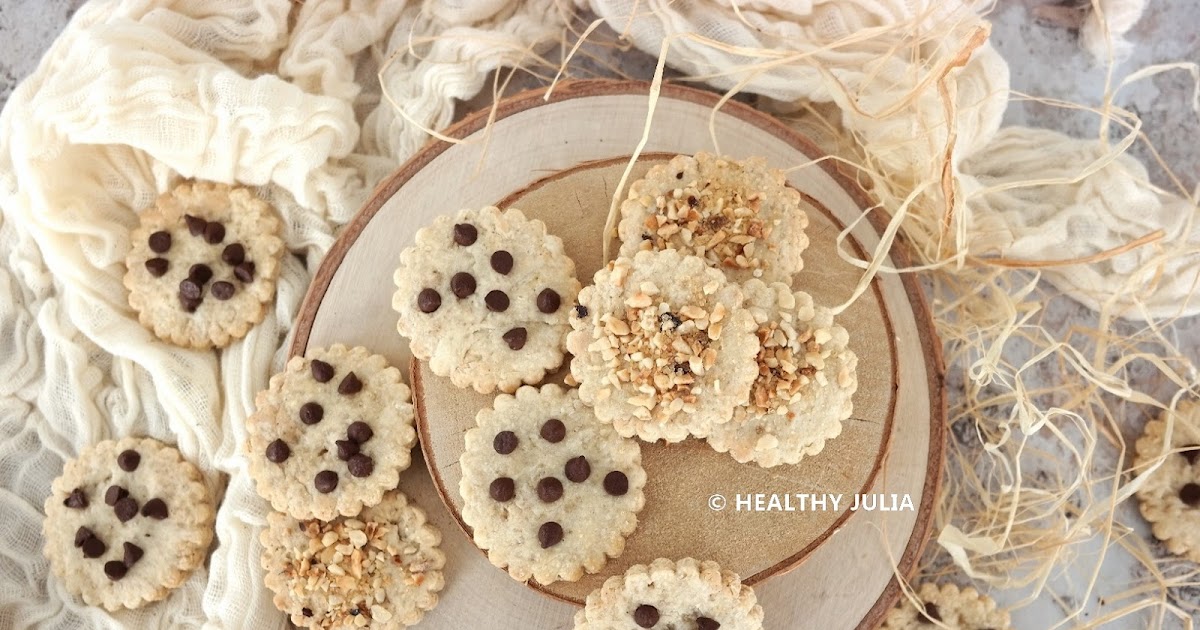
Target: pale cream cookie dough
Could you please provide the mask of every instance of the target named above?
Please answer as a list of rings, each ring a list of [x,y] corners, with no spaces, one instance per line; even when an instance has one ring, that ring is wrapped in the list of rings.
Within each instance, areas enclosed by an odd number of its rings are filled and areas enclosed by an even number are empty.
[[[626,538],[637,526],[637,514],[645,504],[643,489],[646,482],[638,441],[620,437],[611,425],[598,421],[590,408],[582,403],[576,391],[549,384],[538,389],[525,385],[514,395],[498,395],[492,408],[479,411],[476,427],[466,433],[466,448],[460,459],[462,476],[459,488],[464,501],[463,519],[472,529],[476,545],[487,551],[490,561],[521,582],[532,578],[543,585],[561,580],[576,581],[586,573],[594,573],[623,552]]]
[[[401,382],[400,371],[388,365],[386,359],[360,347],[332,346],[328,348],[310,348],[306,356],[290,359],[283,372],[272,377],[269,388],[256,395],[256,411],[246,420],[246,456],[259,494],[272,503],[273,508],[297,518],[331,519],[340,516],[354,516],[365,507],[379,503],[385,492],[396,487],[400,473],[411,465],[411,449],[417,439],[409,388]]]
[[[623,575],[609,578],[601,588],[587,596],[585,608],[575,615],[575,630],[760,630],[763,626],[763,611],[750,587],[743,585],[736,574],[720,568],[716,563],[685,558],[677,562],[660,558],[649,565],[634,565]]]
[[[364,509],[356,518],[338,517],[331,521],[297,520],[279,512],[268,515],[268,526],[259,536],[264,548],[260,563],[266,571],[265,584],[274,594],[274,604],[299,627],[326,629],[370,628],[388,630],[400,630],[416,624],[438,604],[438,594],[444,587],[445,554],[440,550],[441,533],[427,522],[426,513],[410,503],[400,491],[391,491],[376,505]]]
[[[782,170],[768,168],[764,158],[755,158],[739,161],[698,152],[694,157],[681,155],[650,169],[644,177],[631,185],[627,200],[621,206],[622,219],[617,230],[623,244],[619,254],[631,258],[637,251],[670,249],[702,257],[709,265],[726,273],[732,281],[741,282],[755,277],[767,282],[781,281],[790,284],[793,275],[803,268],[802,254],[809,242],[805,232],[808,222],[802,197],[796,190],[787,186]]]
[[[1164,542],[1170,552],[1200,563],[1200,460],[1200,402],[1184,400],[1179,403],[1175,412],[1165,411],[1157,418],[1147,423],[1142,437],[1136,441],[1135,472],[1140,473],[1157,460],[1162,452],[1169,417],[1173,416],[1174,424],[1169,448],[1176,452],[1169,453],[1158,469],[1151,474],[1137,492],[1141,514],[1151,523],[1154,536]]]
[[[140,225],[132,233],[124,283],[129,292],[129,303],[138,314],[140,323],[161,339],[180,346],[200,349],[226,346],[245,336],[251,327],[262,321],[274,296],[284,244],[280,236],[281,224],[274,209],[247,189],[208,182],[190,182],[159,197],[155,206],[140,213]]]
[[[117,441],[105,440],[83,450],[78,457],[66,463],[62,475],[55,479],[44,507],[46,516],[43,527],[45,553],[54,574],[71,593],[81,596],[86,603],[114,611],[123,608],[134,608],[165,598],[171,590],[181,585],[204,560],[214,533],[214,506],[199,471],[174,448],[153,439],[128,437]]]
[[[562,239],[547,233],[543,222],[525,217],[518,209],[465,209],[452,216],[442,216],[416,233],[415,244],[402,252],[400,265],[393,276],[397,287],[392,303],[399,316],[396,329],[408,339],[414,357],[428,361],[432,372],[450,378],[453,384],[487,394],[497,389],[510,393],[522,384],[539,384],[546,373],[560,367],[564,357],[564,338],[569,329],[568,314],[580,288],[573,261],[565,254]]]
[[[736,407],[746,401],[756,374],[754,358],[758,350],[753,318],[743,307],[742,290],[699,258],[667,250],[638,252],[633,258],[618,258],[594,274],[594,284],[580,292],[567,345],[574,358],[571,364],[572,377],[580,384],[581,399],[594,407],[598,419],[612,423],[621,435],[651,441],[679,442],[689,436],[706,437],[714,425],[729,421]]]
[[[755,318],[758,339],[757,376],[747,400],[734,411],[733,422],[714,425],[707,441],[718,452],[729,452],[739,463],[753,462],[764,467],[796,463],[823,450],[826,441],[836,437],[842,432],[842,424],[852,413],[852,397],[857,389],[857,357],[848,347],[848,332],[835,324],[830,309],[814,305],[811,297],[782,283],[766,284],[756,279],[742,285],[746,308]]]
[[[924,609],[919,610],[906,597],[888,615],[879,630],[930,630],[941,626],[955,630],[1012,630],[1008,612],[998,609],[995,601],[970,587],[961,590],[956,585],[948,583],[940,587],[933,583],[926,583],[921,585],[916,594]]]

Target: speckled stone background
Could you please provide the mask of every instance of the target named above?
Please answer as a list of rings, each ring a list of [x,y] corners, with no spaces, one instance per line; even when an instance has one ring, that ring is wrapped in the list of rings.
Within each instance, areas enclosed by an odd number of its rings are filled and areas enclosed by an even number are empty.
[[[1078,46],[1076,31],[1059,24],[1044,23],[1034,16],[1039,5],[1088,5],[1087,0],[997,0],[990,16],[994,24],[992,39],[1010,65],[1014,92],[1098,106],[1107,80],[1114,85],[1131,72],[1148,65],[1180,61],[1200,63],[1200,3],[1195,0],[1152,0],[1141,22],[1126,36],[1135,45],[1131,56],[1113,67],[1112,74]],[[1064,567],[1037,601],[1024,601],[1021,593],[1004,593],[1002,603],[1020,605],[1014,616],[1014,628],[1038,630],[1051,627],[1102,627],[1107,628],[1186,627],[1183,621],[1151,610],[1104,625],[1098,621],[1129,601],[1113,601],[1144,570],[1128,558],[1115,554],[1105,560],[1099,575],[1091,575],[1094,560]],[[1175,71],[1133,84],[1116,95],[1115,104],[1134,111],[1143,119],[1146,136],[1189,191],[1200,181],[1200,119],[1192,108],[1193,80],[1187,72]],[[84,0],[0,0],[0,106],[5,102],[16,84],[36,67],[41,55]],[[1050,106],[1018,97],[1009,106],[1004,123],[1056,129],[1082,138],[1100,133],[1095,114]],[[1090,311],[1067,298],[1049,301],[1039,323],[1060,333],[1079,323],[1094,324],[1096,318]],[[1200,319],[1178,321],[1167,337],[1195,363],[1200,364]],[[623,71],[631,77],[648,78],[654,65],[648,57],[634,53],[617,59]],[[1171,592],[1181,614],[1200,609],[1200,588],[1184,586]],[[1137,525],[1136,535],[1150,535],[1131,501],[1122,506],[1120,520]],[[1123,420],[1119,431],[1130,445],[1146,418],[1141,415]],[[1171,384],[1155,382],[1149,377],[1138,385],[1164,401],[1173,393]],[[1148,163],[1156,184],[1167,186],[1165,174],[1152,163],[1147,145],[1139,144],[1134,153]],[[1102,540],[1095,536],[1077,549],[1084,556],[1102,549]],[[1118,454],[1110,449],[1098,449],[1097,456],[1109,470]],[[460,115],[486,102],[479,98],[460,107]],[[1056,626],[1064,617],[1077,610],[1081,613],[1074,623]],[[954,431],[957,440],[972,440],[971,431]],[[1094,578],[1096,584],[1086,599],[1080,596]],[[1193,572],[1197,567],[1183,562],[1178,571]],[[1168,555],[1157,543],[1153,548],[1156,555]],[[1047,384],[1054,375],[1046,373]],[[1199,583],[1194,575],[1188,582]]]

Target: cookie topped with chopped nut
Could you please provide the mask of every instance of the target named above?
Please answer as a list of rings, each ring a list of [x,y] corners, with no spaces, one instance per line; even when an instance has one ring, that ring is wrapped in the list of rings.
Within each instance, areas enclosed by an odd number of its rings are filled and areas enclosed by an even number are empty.
[[[593,285],[581,290],[567,343],[573,357],[571,374],[580,385],[581,400],[594,407],[597,417],[612,424],[622,436],[678,442],[689,436],[706,437],[714,425],[730,421],[735,408],[747,400],[757,372],[754,359],[758,349],[753,316],[742,308],[742,291],[699,258],[669,250],[639,252],[632,258],[617,258],[595,274]]]
[[[297,520],[279,512],[268,515],[268,526],[259,536],[264,548],[260,563],[266,571],[265,585],[275,593],[274,604],[299,627],[325,629],[371,628],[389,630],[401,630],[418,623],[438,602],[438,594],[445,585],[443,570],[446,558],[440,549],[441,533],[428,523],[425,512],[412,504],[398,491],[391,491],[378,503],[353,518],[339,517],[331,521]]]
[[[742,285],[746,308],[755,318],[758,349],[756,360],[757,375],[747,400],[735,410],[732,422],[714,426],[708,438],[709,445],[719,452],[729,452],[739,463],[753,462],[765,467],[798,463],[805,455],[814,455],[823,450],[826,441],[841,434],[842,424],[852,413],[852,397],[857,388],[857,357],[848,347],[847,330],[835,324],[830,309],[816,305],[807,293],[795,291],[783,283],[766,284],[755,279]]]
[[[392,306],[399,314],[397,329],[408,340],[414,357],[428,361],[433,373],[450,378],[454,385],[488,393],[498,389],[510,393],[523,384],[535,384],[562,364],[568,314],[579,290],[574,263],[565,253],[562,240],[547,233],[544,222],[527,218],[518,209],[465,209],[452,216],[444,215],[416,233],[415,244],[403,251],[394,278],[397,287]]]
[[[731,280],[739,282],[757,277],[766,282],[782,281],[790,284],[793,275],[803,269],[802,253],[809,243],[805,231],[809,223],[800,192],[787,186],[782,170],[768,168],[764,158],[755,158],[739,161],[698,152],[694,157],[682,155],[651,168],[642,179],[634,182],[621,208],[622,219],[618,231],[622,244],[620,255],[630,257],[639,251],[671,249],[703,258],[709,266],[725,272]]]

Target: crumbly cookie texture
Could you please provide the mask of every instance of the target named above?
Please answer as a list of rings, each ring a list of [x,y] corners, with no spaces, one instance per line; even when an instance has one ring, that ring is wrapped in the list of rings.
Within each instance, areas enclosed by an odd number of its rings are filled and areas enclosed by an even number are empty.
[[[165,598],[170,590],[182,585],[192,571],[202,564],[213,537],[214,506],[199,471],[174,448],[150,438],[127,437],[117,441],[105,440],[83,450],[78,457],[66,463],[62,475],[55,479],[44,507],[46,516],[43,527],[46,555],[54,573],[68,591],[80,596],[88,604],[114,611],[123,608],[134,608]]]
[[[1200,563],[1200,460],[1200,402],[1185,400],[1179,403],[1175,412],[1165,411],[1157,418],[1147,423],[1142,437],[1136,441],[1135,470],[1140,473],[1158,460],[1163,449],[1169,418],[1174,420],[1169,453],[1158,469],[1147,478],[1137,493],[1141,514],[1151,523],[1154,536],[1164,542],[1170,552]]]
[[[635,630],[639,629],[678,630],[759,630],[763,627],[763,611],[750,587],[743,585],[736,574],[720,568],[716,563],[685,558],[677,562],[665,559],[657,559],[649,565],[634,565],[622,576],[610,577],[601,588],[588,595],[585,608],[576,613],[574,630]]]
[[[261,560],[267,587],[275,593],[274,603],[298,627],[328,629],[369,628],[399,630],[417,624],[438,602],[438,594],[445,585],[443,570],[446,558],[440,549],[441,533],[427,522],[425,511],[410,504],[400,491],[390,491],[379,504],[365,509],[355,518],[339,517],[331,521],[297,520],[281,513],[272,513],[259,538],[264,548]]]
[[[802,254],[809,242],[804,230],[809,224],[800,193],[788,186],[782,170],[768,168],[764,158],[752,158],[740,161],[699,153],[694,156],[681,155],[650,169],[644,178],[633,183],[627,199],[621,206],[622,218],[618,230],[622,242],[621,255],[629,257],[639,251],[670,249],[701,257],[711,266],[725,272],[731,280],[741,282],[756,277],[768,282],[782,281],[790,285],[792,276],[803,268]]]
[[[566,344],[573,357],[571,371],[584,402],[594,407],[597,417],[612,424],[622,436],[678,442],[689,436],[706,437],[714,424],[730,421],[734,408],[746,401],[756,374],[754,358],[758,347],[752,315],[742,308],[742,291],[699,258],[667,250],[639,252],[632,258],[618,258],[594,274],[594,284],[581,291]]]
[[[970,587],[960,590],[955,584],[945,584],[940,587],[933,583],[925,583],[918,589],[917,598],[923,603],[923,610],[918,610],[911,601],[905,598],[888,615],[879,630],[925,630],[938,627],[944,627],[956,630],[1012,630],[1008,612],[998,609],[995,601]],[[942,625],[935,625],[935,621]]]
[[[564,337],[569,329],[568,314],[580,288],[573,261],[565,254],[561,238],[547,234],[544,222],[527,218],[518,209],[465,209],[452,216],[442,216],[416,234],[415,245],[404,250],[394,278],[397,287],[392,306],[399,314],[397,330],[408,339],[413,356],[428,361],[433,373],[450,378],[456,387],[471,387],[483,394],[499,389],[510,393],[522,384],[539,384],[547,372],[558,368],[563,361]]]
[[[714,450],[730,453],[739,463],[753,462],[764,467],[798,463],[803,457],[817,454],[824,448],[825,442],[841,434],[842,422],[852,414],[852,397],[857,388],[857,357],[848,347],[848,332],[836,324],[829,308],[815,306],[808,293],[794,291],[783,283],[766,284],[755,279],[742,285],[746,308],[755,318],[758,339],[757,376],[747,400],[734,411],[733,422],[715,425],[707,439]]]
[[[274,209],[247,189],[207,182],[190,182],[159,197],[154,207],[142,211],[139,226],[132,232],[124,283],[129,292],[129,303],[138,314],[140,323],[161,339],[180,346],[200,349],[226,346],[245,336],[251,327],[262,321],[273,299],[284,244],[280,236],[281,224]]]
[[[416,440],[409,388],[401,382],[401,372],[364,348],[335,345],[328,348],[311,348],[305,357],[292,357],[283,372],[272,377],[269,388],[256,395],[256,410],[246,421],[246,454],[259,494],[271,502],[273,508],[299,518],[331,519],[337,516],[356,516],[364,507],[378,503],[385,492],[396,487],[400,473],[411,465],[411,449]]]
[[[498,395],[492,408],[479,411],[476,427],[466,433],[466,448],[460,459],[462,476],[459,489],[464,501],[463,519],[473,530],[474,542],[487,551],[490,561],[521,582],[533,579],[544,585],[559,580],[573,581],[600,570],[608,560],[623,553],[626,537],[636,528],[637,514],[645,504],[643,489],[646,481],[638,441],[619,436],[612,426],[598,421],[590,408],[582,403],[576,391],[549,384],[538,389],[525,385],[514,395]]]

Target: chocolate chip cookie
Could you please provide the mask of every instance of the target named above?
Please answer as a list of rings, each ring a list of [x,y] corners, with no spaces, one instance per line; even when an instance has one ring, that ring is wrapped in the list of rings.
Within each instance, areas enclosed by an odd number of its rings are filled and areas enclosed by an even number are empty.
[[[960,630],[1012,630],[1008,611],[999,610],[995,601],[970,587],[961,590],[955,584],[946,584],[940,587],[932,583],[921,584],[916,594],[921,603],[921,610],[905,597],[887,617],[879,630],[923,630],[940,627],[954,628]]]
[[[180,185],[171,192],[160,196],[155,206],[140,213],[140,226],[132,232],[124,283],[129,292],[129,303],[138,313],[140,323],[162,339],[180,346],[195,348],[224,347],[247,334],[251,327],[263,320],[274,295],[284,245],[280,236],[281,224],[273,208],[246,189],[206,182],[193,182]]]
[[[53,573],[70,593],[81,596],[86,603],[113,611],[123,608],[134,608],[165,598],[171,589],[181,586],[194,569],[202,564],[213,536],[214,508],[199,471],[174,448],[153,439],[127,437],[117,441],[105,440],[83,450],[78,457],[66,463],[62,475],[55,479],[44,507],[46,516],[43,527],[46,554]]]
[[[440,217],[416,234],[415,245],[404,250],[395,277],[394,309],[399,313],[398,332],[409,339],[412,355],[428,362],[433,373],[449,377],[454,384],[488,394],[497,388],[510,393],[523,383],[536,383],[561,364],[569,310],[579,290],[573,261],[565,255],[561,238],[548,234],[542,221],[528,219],[518,210],[487,207]]]
[[[283,372],[272,377],[269,389],[258,393],[255,412],[246,420],[248,465],[259,492],[275,509],[299,518],[331,519],[339,515],[352,516],[381,500],[383,493],[396,487],[400,473],[411,465],[411,448],[415,442],[414,415],[408,387],[402,383],[400,373],[383,358],[361,347],[335,345],[328,348],[311,348],[305,357],[292,357]]]
[[[1165,411],[1157,418],[1147,423],[1142,437],[1136,441],[1135,473],[1141,473],[1158,460],[1163,451],[1168,419],[1174,419],[1168,453],[1157,470],[1151,473],[1137,492],[1141,513],[1152,525],[1153,534],[1173,553],[1200,563],[1200,460],[1200,403],[1190,400],[1183,400],[1178,405],[1175,412]]]

